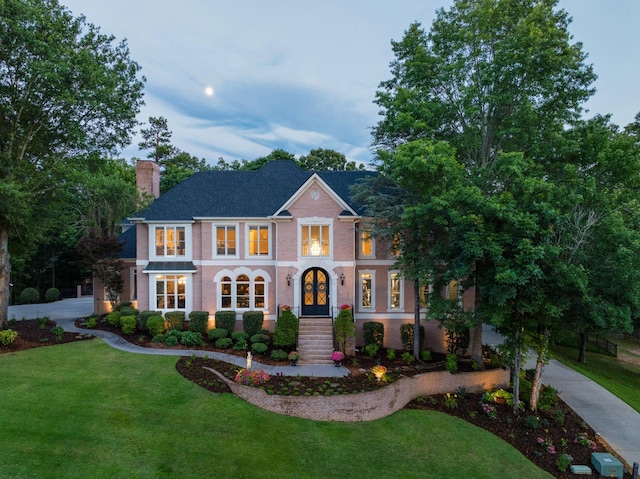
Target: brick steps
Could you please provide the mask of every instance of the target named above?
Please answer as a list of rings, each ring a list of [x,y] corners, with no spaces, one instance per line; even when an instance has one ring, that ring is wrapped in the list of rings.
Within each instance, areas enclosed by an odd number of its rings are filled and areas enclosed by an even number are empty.
[[[300,357],[297,364],[333,364],[330,358],[333,351],[333,335],[332,322],[331,318],[319,317],[301,317],[299,321],[298,350]]]

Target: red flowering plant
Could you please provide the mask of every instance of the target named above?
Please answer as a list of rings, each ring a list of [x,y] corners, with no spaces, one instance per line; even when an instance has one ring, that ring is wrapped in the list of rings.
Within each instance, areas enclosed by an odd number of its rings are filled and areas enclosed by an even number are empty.
[[[288,311],[292,308],[288,305],[284,305],[281,307],[282,311]]]
[[[241,369],[237,374],[235,378],[235,382],[242,385],[251,386],[260,386],[264,384],[270,380],[270,376],[264,370],[260,369],[256,370],[248,369]]]
[[[351,309],[350,305],[346,304],[343,304],[340,308],[340,310]]]

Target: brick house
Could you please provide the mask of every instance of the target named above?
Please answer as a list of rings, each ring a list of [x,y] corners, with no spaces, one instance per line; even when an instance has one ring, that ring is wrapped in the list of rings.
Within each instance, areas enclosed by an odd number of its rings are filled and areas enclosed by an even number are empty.
[[[361,342],[362,323],[377,320],[385,325],[385,347],[401,348],[400,324],[413,322],[413,288],[394,267],[394,260],[387,245],[368,236],[362,207],[351,200],[350,186],[375,172],[365,171],[304,171],[291,161],[271,161],[256,171],[209,171],[195,174],[159,197],[159,170],[155,163],[142,159],[137,165],[138,188],[157,196],[153,204],[130,219],[132,226],[122,234],[125,288],[120,301],[131,301],[139,310],[184,311],[204,310],[210,312],[210,325],[217,310],[235,310],[240,321],[245,310],[264,311],[265,327],[272,330],[281,307],[287,305],[300,317],[312,323],[336,316],[342,304],[351,306]],[[443,351],[443,335],[436,321],[426,321],[427,347]],[[96,280],[95,313],[107,312],[110,304],[98,292],[103,289]],[[467,291],[462,299],[466,306],[474,304],[473,291]],[[453,290],[442,293],[456,296]]]

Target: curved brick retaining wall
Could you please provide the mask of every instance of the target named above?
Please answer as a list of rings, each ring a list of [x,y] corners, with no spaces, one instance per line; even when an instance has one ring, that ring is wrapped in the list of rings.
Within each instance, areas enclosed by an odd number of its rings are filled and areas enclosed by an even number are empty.
[[[401,379],[383,388],[373,391],[351,395],[326,396],[294,396],[270,395],[258,388],[236,384],[213,369],[207,368],[226,382],[234,393],[249,402],[266,410],[290,416],[322,421],[356,422],[373,420],[385,417],[401,409],[412,400],[420,396],[442,394],[464,387],[470,393],[509,387],[509,370],[500,369],[452,374],[446,371],[431,372]]]

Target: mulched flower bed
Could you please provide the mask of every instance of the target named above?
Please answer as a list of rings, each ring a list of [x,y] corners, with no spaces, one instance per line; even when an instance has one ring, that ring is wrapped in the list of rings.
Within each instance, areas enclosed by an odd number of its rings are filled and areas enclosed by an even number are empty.
[[[94,339],[93,335],[67,332],[63,333],[59,336],[50,331],[57,325],[54,321],[43,319],[39,320],[38,319],[22,320],[13,320],[9,321],[9,328],[15,331],[19,334],[12,344],[5,346],[0,346],[0,354],[7,353],[17,352],[36,347],[40,347],[61,344],[83,340]]]

